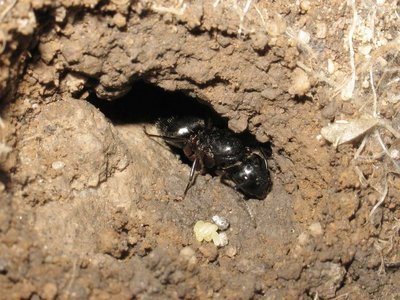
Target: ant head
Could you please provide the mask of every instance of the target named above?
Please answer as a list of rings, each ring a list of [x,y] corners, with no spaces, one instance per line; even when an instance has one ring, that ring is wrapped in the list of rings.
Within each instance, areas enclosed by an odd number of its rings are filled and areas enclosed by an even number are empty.
[[[257,154],[253,153],[245,158],[240,164],[233,167],[228,170],[228,174],[230,178],[236,185],[236,189],[241,191],[242,193],[251,198],[256,198],[261,200],[265,198],[271,188],[272,184],[266,162],[264,158]]]
[[[202,118],[198,117],[191,116],[183,117],[178,117],[175,116],[167,118],[162,118],[157,121],[156,125],[160,132],[162,137],[171,145],[179,148],[183,148],[190,136],[200,130],[205,128],[205,122]]]

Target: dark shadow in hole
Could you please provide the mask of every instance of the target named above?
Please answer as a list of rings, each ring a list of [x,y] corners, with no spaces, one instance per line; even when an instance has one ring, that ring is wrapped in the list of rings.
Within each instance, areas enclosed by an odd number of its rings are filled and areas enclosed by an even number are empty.
[[[207,105],[194,98],[186,95],[181,92],[167,92],[156,86],[140,81],[133,84],[132,89],[128,94],[119,99],[111,101],[104,100],[94,97],[88,101],[101,110],[101,112],[115,124],[131,124],[154,123],[160,118],[171,116],[184,116],[191,115],[201,117],[207,119],[209,116],[217,126],[226,126],[227,121],[219,116]]]
[[[312,102],[312,98],[309,96],[304,95],[302,96],[296,95],[293,99],[296,103],[300,103],[303,104],[307,102]]]
[[[10,175],[5,171],[1,168],[0,169],[0,182],[1,182],[8,188],[10,187],[11,179],[10,180]]]
[[[181,92],[169,92],[165,91],[160,88],[142,81],[133,84],[132,89],[128,94],[119,99],[111,101],[104,100],[94,97],[88,101],[99,109],[113,124],[153,124],[160,118],[172,116],[196,116],[212,122],[213,126],[221,128],[227,128],[227,119],[220,116],[208,105],[200,100],[189,96]],[[262,148],[264,153],[267,157],[271,156],[271,144],[268,143],[264,144],[259,143],[252,134],[245,132],[239,135],[245,144],[251,148],[257,150]],[[181,154],[182,160],[186,163],[190,162]],[[182,154],[180,150],[172,149],[175,153]]]

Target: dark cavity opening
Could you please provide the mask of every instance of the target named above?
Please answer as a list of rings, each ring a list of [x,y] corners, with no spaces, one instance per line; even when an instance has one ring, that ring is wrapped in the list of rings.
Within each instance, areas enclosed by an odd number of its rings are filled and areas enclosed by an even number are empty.
[[[115,124],[131,124],[154,123],[157,119],[172,116],[186,116],[190,115],[200,117],[205,119],[210,118],[215,126],[221,126],[223,127],[227,125],[227,120],[222,118],[209,106],[198,99],[188,96],[181,92],[168,92],[158,87],[144,82],[140,81],[133,84],[131,91],[126,95],[119,99],[108,101],[94,97],[88,101],[99,109],[103,114]]]

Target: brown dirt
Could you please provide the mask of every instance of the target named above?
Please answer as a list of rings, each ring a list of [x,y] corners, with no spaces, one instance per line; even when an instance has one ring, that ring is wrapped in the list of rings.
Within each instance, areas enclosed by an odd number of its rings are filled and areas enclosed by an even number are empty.
[[[380,196],[374,188],[361,183],[352,159],[359,144],[340,145],[336,150],[319,136],[321,128],[333,120],[359,114],[357,101],[341,101],[336,90],[321,79],[322,63],[333,57],[337,68],[331,80],[340,79],[348,70],[348,51],[343,49],[344,37],[351,25],[352,9],[343,2],[299,1],[254,2],[247,14],[243,14],[246,1],[107,1],[85,0],[75,1],[9,0],[0,2],[0,93],[4,126],[0,127],[0,140],[13,148],[8,154],[0,152],[0,281],[1,299],[163,299],[167,298],[294,299],[396,299],[400,297],[399,246],[399,200],[400,180],[396,172],[388,171],[391,160],[366,161],[357,166],[369,180],[387,178],[389,186],[385,201],[370,218],[369,214]],[[264,201],[249,200],[245,203],[255,219],[250,218],[240,194],[220,183],[218,177],[200,176],[184,200],[179,200],[186,184],[190,167],[179,160],[165,145],[146,136],[142,128],[161,108],[142,110],[146,102],[154,100],[135,91],[144,86],[137,81],[172,92],[184,92],[189,106],[197,100],[207,104],[228,121],[229,128],[237,132],[249,131],[261,142],[272,142],[273,154],[269,161],[274,184],[271,192]],[[229,245],[221,248],[194,240],[193,225],[199,220],[210,220],[214,214],[224,216],[230,221]],[[133,110],[129,121],[119,122],[90,103],[127,98],[131,103],[118,111]],[[376,10],[381,33],[396,35],[398,24],[384,14],[396,1]],[[389,108],[382,107],[382,115],[399,130],[398,101]],[[312,38],[308,48],[289,36],[294,27],[310,33]],[[382,133],[385,142],[396,150],[399,144],[391,135]],[[178,94],[164,94],[156,103],[171,101]],[[372,143],[365,151],[374,151]]]

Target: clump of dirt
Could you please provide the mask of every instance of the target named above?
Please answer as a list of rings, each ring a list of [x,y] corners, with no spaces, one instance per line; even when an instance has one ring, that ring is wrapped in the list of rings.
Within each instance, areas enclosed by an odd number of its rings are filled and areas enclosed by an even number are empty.
[[[400,134],[398,86],[399,41],[395,2],[363,3],[321,3],[317,1],[283,1],[268,3],[257,1],[78,1],[9,1],[0,2],[0,93],[2,107],[0,123],[0,287],[6,299],[107,298],[235,298],[311,299],[358,298],[375,299],[399,296],[399,184],[400,162],[398,154]],[[268,159],[274,186],[266,199],[244,201],[242,195],[210,175],[200,176],[185,198],[181,197],[191,169],[161,141],[147,137],[142,126],[151,129],[155,119],[163,113],[187,114],[200,111],[216,118],[235,132],[250,135],[259,142],[272,144],[272,156]],[[199,220],[210,220],[215,214],[229,219],[228,245],[223,247],[195,240],[192,227]]]

